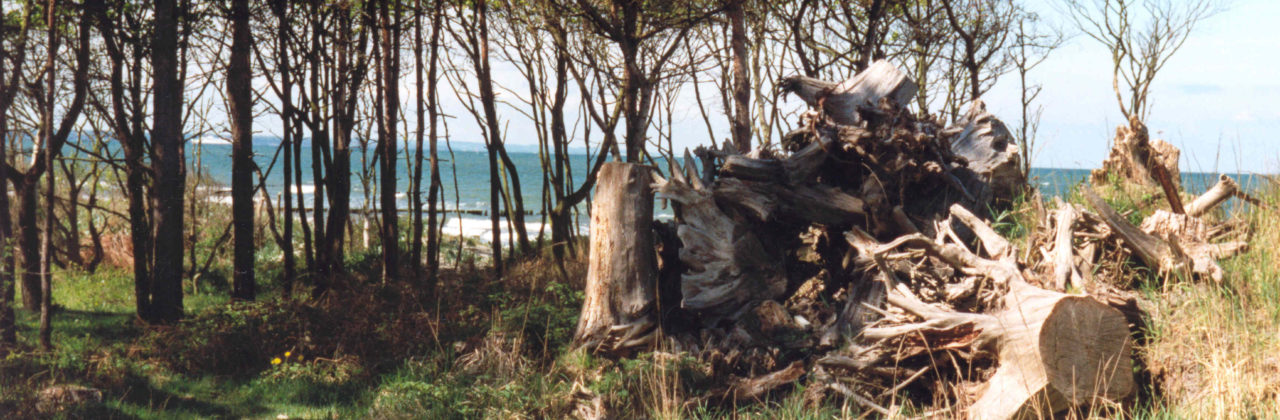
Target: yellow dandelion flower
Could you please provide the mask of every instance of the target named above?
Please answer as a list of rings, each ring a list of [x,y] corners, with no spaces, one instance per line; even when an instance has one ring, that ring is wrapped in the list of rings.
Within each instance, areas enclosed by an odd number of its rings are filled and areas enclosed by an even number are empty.
[[[278,357],[272,359],[271,362],[272,365],[277,365],[282,363],[282,359]]]
[[[291,356],[291,352],[290,351],[286,351],[284,354],[284,357],[287,358]]]

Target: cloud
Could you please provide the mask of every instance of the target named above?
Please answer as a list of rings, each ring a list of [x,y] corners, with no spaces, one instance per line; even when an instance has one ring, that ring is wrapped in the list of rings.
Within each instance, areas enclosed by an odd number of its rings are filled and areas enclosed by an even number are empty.
[[[1244,110],[1232,117],[1232,120],[1238,122],[1252,122],[1257,120],[1256,116],[1249,110]]]

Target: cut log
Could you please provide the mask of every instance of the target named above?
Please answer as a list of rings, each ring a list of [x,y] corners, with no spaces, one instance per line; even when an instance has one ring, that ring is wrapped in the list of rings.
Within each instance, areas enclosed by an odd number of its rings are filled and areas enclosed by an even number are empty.
[[[977,329],[978,337],[968,340],[977,350],[994,350],[999,365],[982,393],[970,408],[969,417],[977,419],[1004,419],[1030,417],[1049,417],[1062,410],[1106,401],[1119,401],[1134,391],[1129,330],[1124,316],[1114,308],[1083,295],[1072,295],[1041,289],[1031,285],[1012,259],[997,261],[982,258],[957,245],[937,243],[920,235],[909,235],[882,246],[856,228],[845,237],[862,255],[871,255],[882,272],[890,273],[883,261],[884,256],[899,247],[908,246],[923,250],[967,274],[984,276],[1009,287],[1004,299],[1004,309],[992,315],[959,313],[924,303],[899,284],[888,285],[888,302],[924,319],[922,323],[866,329],[862,336],[873,339],[922,334],[926,331]],[[1002,238],[981,236],[986,249],[1005,249],[1010,245]],[[975,232],[989,231],[990,227],[975,218],[957,217]],[[984,243],[989,237],[994,243]]]
[[[1190,273],[1191,262],[1185,253],[1174,244],[1166,240],[1146,233],[1134,226],[1127,220],[1113,209],[1090,188],[1084,188],[1083,192],[1086,199],[1111,230],[1123,240],[1125,246],[1131,249],[1147,266],[1156,270],[1161,274],[1185,275]]]
[[[836,123],[848,125],[857,125],[863,121],[859,113],[860,108],[875,108],[882,99],[887,99],[900,106],[908,104],[917,92],[918,86],[906,75],[886,60],[878,60],[853,77],[838,84],[802,76],[785,77],[778,85],[783,92],[795,94],[807,103],[810,107],[819,108]]]
[[[975,100],[967,112],[953,125],[942,131],[941,136],[949,139],[951,153],[966,159],[969,172],[961,172],[957,174],[967,191],[982,203],[993,200],[1010,201],[1018,191],[1026,185],[1026,179],[1021,170],[1021,160],[1019,148],[1006,126],[986,110],[985,103],[980,100]]]
[[[1086,296],[1070,295],[1037,288],[1023,282],[1013,282],[1005,299],[1006,310],[995,316],[996,324],[984,327],[984,333],[999,334],[999,367],[987,383],[987,388],[970,409],[969,417],[975,419],[1039,418],[1070,408],[1098,404],[1104,401],[1117,402],[1130,395],[1135,387],[1132,371],[1131,342],[1127,321],[1118,310]]]
[[[589,253],[590,257],[585,289],[585,298],[574,338],[576,345],[601,354],[625,354],[647,348],[656,341],[658,327],[656,309],[657,288],[656,283],[657,271],[652,229],[653,211],[653,191],[650,186],[652,169],[636,164],[611,162],[601,166],[591,212]]]

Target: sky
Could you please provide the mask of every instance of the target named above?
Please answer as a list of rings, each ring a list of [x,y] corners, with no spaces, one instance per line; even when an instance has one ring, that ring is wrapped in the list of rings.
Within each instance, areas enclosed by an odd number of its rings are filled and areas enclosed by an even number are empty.
[[[1280,173],[1280,25],[1280,2],[1273,0],[1235,0],[1226,5],[1226,9],[1202,22],[1156,78],[1150,96],[1151,110],[1147,125],[1153,137],[1164,139],[1182,150],[1181,168],[1185,171]],[[1103,45],[1072,28],[1068,19],[1047,1],[1033,1],[1028,5],[1048,20],[1062,25],[1072,37],[1029,76],[1045,88],[1038,100],[1044,107],[1034,167],[1096,168],[1105,157],[1116,126],[1123,122],[1111,85],[1110,53]],[[1006,77],[984,98],[990,111],[1013,127],[1020,113],[1017,78]]]
[[[1147,124],[1153,137],[1164,139],[1182,150],[1182,171],[1193,172],[1280,173],[1280,11],[1280,0],[1227,0],[1224,10],[1199,23],[1183,46],[1157,75],[1149,97],[1151,109]],[[1032,162],[1035,167],[1092,169],[1098,167],[1106,156],[1117,125],[1124,122],[1112,89],[1110,51],[1074,28],[1066,14],[1055,7],[1057,0],[1030,0],[1023,4],[1043,18],[1045,24],[1061,28],[1069,38],[1028,76],[1044,88],[1036,103],[1044,108]],[[684,89],[673,113],[676,151],[709,143],[706,127],[693,99],[692,89]],[[989,110],[1013,129],[1020,118],[1019,89],[1016,75],[1005,75],[984,98]],[[453,141],[483,143],[478,125],[442,80],[442,109],[450,116],[449,133]],[[509,106],[498,107],[508,145],[536,145],[532,124]],[[521,87],[526,84],[513,67],[501,62],[501,55],[494,55],[494,79],[499,86]],[[714,105],[708,109],[717,137],[727,137],[727,120]],[[412,78],[401,83],[406,118],[412,120]],[[279,135],[279,122],[270,119],[254,121],[260,134]],[[798,111],[805,106],[797,98],[776,104],[785,110]],[[519,104],[513,92],[498,90],[499,100]],[[579,100],[575,93],[568,99],[571,104]],[[401,70],[411,77],[412,67]],[[455,63],[466,67],[465,59]]]

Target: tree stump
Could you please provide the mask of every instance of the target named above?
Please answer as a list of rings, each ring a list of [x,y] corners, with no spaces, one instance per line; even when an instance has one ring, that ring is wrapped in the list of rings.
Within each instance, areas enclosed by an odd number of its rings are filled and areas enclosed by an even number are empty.
[[[585,298],[573,343],[594,353],[611,354],[626,354],[649,346],[656,340],[657,324],[657,267],[652,228],[654,193],[650,185],[652,181],[651,168],[631,163],[610,162],[603,165],[598,176],[598,183],[592,206],[590,227],[589,264],[585,289]]]
[[[1109,155],[1100,168],[1092,171],[1091,182],[1095,185],[1102,185],[1108,182],[1108,173],[1125,180],[1145,186],[1161,187],[1167,191],[1176,191],[1180,189],[1180,173],[1178,167],[1180,152],[1177,148],[1162,140],[1149,138],[1147,127],[1135,117],[1131,117],[1128,126],[1117,127],[1114,143]]]

